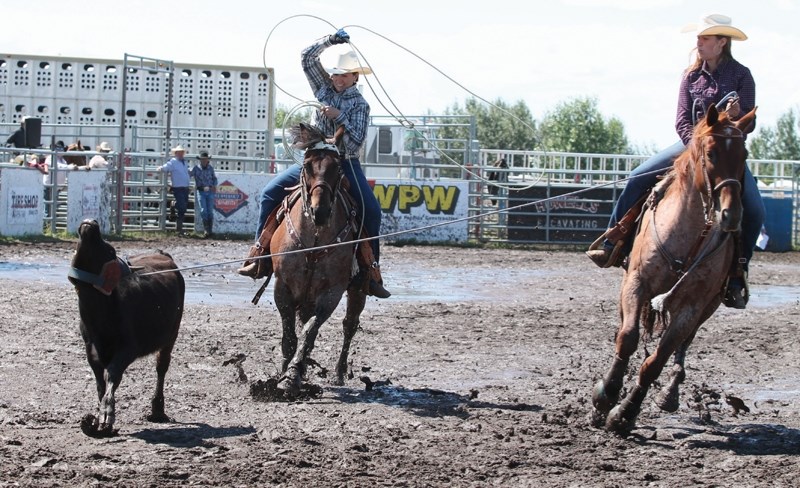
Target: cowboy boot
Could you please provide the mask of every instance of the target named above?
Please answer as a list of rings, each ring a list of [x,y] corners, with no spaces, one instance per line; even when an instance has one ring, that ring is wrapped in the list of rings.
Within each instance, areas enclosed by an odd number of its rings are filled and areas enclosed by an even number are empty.
[[[262,278],[271,275],[273,271],[271,258],[265,258],[261,259],[247,259],[243,264],[243,266],[237,269],[237,274],[255,279]],[[249,251],[248,258],[253,258],[267,255],[270,251],[270,244],[272,236],[278,225],[277,220],[271,216],[261,233],[259,241],[252,246]]]
[[[183,223],[184,217],[180,216],[179,215],[176,219],[176,232],[178,236],[183,236],[185,235],[183,229]]]
[[[749,287],[747,281],[747,271],[744,271],[742,275],[729,278],[723,300],[723,304],[727,307],[738,309],[745,309],[749,299]]]
[[[382,299],[389,298],[392,294],[384,288],[379,264],[374,261],[369,270],[369,276],[370,280],[369,283],[368,294]]]

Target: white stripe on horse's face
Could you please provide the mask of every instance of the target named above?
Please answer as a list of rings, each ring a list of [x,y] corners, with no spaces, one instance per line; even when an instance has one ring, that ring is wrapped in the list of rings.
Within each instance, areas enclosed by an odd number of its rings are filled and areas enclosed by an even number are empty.
[[[726,137],[726,150],[730,152],[732,142],[733,132],[733,128],[731,127],[726,127],[724,130],[724,134]]]

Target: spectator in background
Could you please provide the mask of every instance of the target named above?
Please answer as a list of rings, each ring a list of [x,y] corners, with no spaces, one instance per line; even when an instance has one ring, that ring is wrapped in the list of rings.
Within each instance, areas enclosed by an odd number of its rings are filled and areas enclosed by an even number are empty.
[[[183,225],[186,211],[188,207],[188,200],[190,179],[188,166],[185,160],[185,148],[180,145],[178,145],[170,151],[174,155],[168,162],[158,168],[158,171],[162,172],[169,173],[171,181],[171,191],[175,199],[175,207],[177,215],[176,222],[176,231],[179,236],[184,236]]]
[[[24,122],[27,117],[23,117],[20,122],[20,127],[9,136],[6,142],[6,147],[25,148],[26,146],[26,140],[24,126]]]
[[[208,151],[201,151],[198,156],[201,165],[196,165],[192,168],[191,175],[195,180],[195,184],[197,192],[197,201],[199,205],[204,228],[203,238],[207,238],[211,236],[213,232],[213,218],[214,198],[218,181],[214,169],[210,164],[210,157]]]
[[[67,182],[67,171],[75,170],[78,166],[68,163],[64,158],[64,152],[66,152],[66,148],[63,141],[58,141],[54,147],[55,155],[56,171],[57,175],[56,180],[56,185],[65,185]],[[53,170],[52,154],[46,157],[43,164],[43,170],[44,174],[43,181],[45,185],[49,185],[53,184],[52,174]]]
[[[89,160],[88,167],[91,169],[106,169],[109,164],[106,158],[106,154],[112,151],[111,145],[108,142],[104,141],[96,147],[96,151],[104,154],[95,155]]]

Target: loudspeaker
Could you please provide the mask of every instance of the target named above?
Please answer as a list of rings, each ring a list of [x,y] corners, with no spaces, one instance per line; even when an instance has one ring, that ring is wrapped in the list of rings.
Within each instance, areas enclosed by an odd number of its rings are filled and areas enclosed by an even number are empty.
[[[23,129],[25,136],[25,147],[30,148],[37,148],[41,146],[41,119],[29,117],[23,121]]]

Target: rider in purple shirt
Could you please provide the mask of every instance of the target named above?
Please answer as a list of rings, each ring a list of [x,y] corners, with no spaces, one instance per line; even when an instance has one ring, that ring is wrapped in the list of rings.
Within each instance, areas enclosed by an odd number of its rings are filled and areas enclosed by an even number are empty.
[[[746,114],[755,107],[755,83],[749,69],[731,57],[720,61],[716,69],[712,69],[707,61],[703,61],[701,66],[687,72],[682,79],[680,87],[676,120],[676,130],[683,144],[687,145],[691,139],[695,121],[700,119],[710,105],[719,103],[723,96],[735,91],[738,96],[739,115]]]
[[[676,130],[681,140],[652,157],[632,171],[624,189],[618,199],[610,220],[609,229],[613,227],[657,181],[659,176],[669,169],[691,139],[694,125],[712,104],[727,112],[734,121],[755,107],[755,83],[749,69],[734,59],[731,53],[731,40],[745,41],[748,37],[740,30],[732,26],[730,17],[714,14],[703,18],[699,24],[688,26],[683,31],[697,32],[697,58],[685,71],[681,81],[676,118]],[[743,217],[741,235],[743,256],[748,263],[751,258],[765,218],[765,209],[755,179],[746,165],[743,188]],[[744,309],[748,299],[746,279],[748,266],[744,264],[745,277],[730,279],[724,302],[726,306]],[[614,244],[607,240],[602,248],[588,251],[589,256],[600,268],[618,264],[609,262]]]

